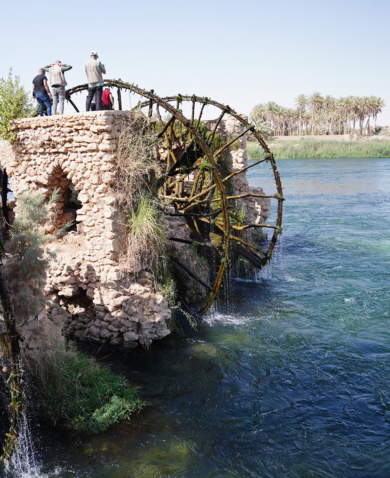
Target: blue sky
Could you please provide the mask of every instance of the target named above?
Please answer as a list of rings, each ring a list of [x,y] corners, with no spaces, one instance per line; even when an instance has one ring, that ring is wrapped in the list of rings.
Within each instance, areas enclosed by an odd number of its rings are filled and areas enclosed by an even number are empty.
[[[10,65],[28,89],[39,67],[57,59],[74,66],[66,75],[70,87],[86,82],[84,63],[88,60],[90,51],[96,49],[107,69],[107,78],[118,78],[135,83],[145,89],[153,88],[160,96],[180,93],[206,96],[230,105],[239,112],[247,114],[255,104],[272,100],[285,106],[293,106],[295,97],[302,92],[308,95],[315,91],[335,96],[358,95],[374,95],[383,97],[388,106],[378,120],[380,125],[390,125],[389,60],[389,43],[388,25],[390,10],[390,1],[330,0],[326,2],[299,0],[260,1],[202,0],[190,2],[172,0],[160,1],[67,1],[58,3],[42,0],[38,2],[22,1],[2,3],[0,38],[1,51],[0,76],[7,76]]]

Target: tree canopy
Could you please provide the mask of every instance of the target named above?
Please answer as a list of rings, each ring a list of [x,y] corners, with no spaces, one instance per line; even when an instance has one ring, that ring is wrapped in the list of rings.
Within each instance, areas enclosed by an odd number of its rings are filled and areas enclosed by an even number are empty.
[[[7,79],[0,78],[0,138],[12,142],[14,138],[14,134],[11,128],[11,122],[16,119],[28,117],[32,115],[35,109],[33,102],[29,97],[29,94],[20,83],[20,80],[18,76],[13,77],[12,73],[12,69],[11,67]]]
[[[260,125],[263,129],[270,128],[274,136],[291,135],[345,134],[358,132],[362,135],[364,131],[368,135],[376,131],[377,116],[386,105],[382,98],[374,96],[364,97],[358,97],[350,96],[337,99],[329,95],[324,97],[318,92],[314,92],[311,96],[299,95],[295,99],[295,108],[286,108],[271,101],[265,104],[257,104],[251,112],[251,119],[256,126]],[[374,123],[374,128],[370,126],[371,117]]]

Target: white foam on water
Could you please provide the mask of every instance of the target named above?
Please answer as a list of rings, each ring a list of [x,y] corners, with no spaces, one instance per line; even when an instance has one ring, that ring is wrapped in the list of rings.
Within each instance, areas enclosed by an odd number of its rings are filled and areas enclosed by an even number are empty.
[[[6,477],[9,478],[52,478],[59,477],[63,476],[63,471],[61,468],[57,467],[53,470],[47,473],[42,472],[39,466],[37,465],[32,466],[28,466],[29,469],[27,471],[26,463],[22,463],[22,468],[20,468],[20,464],[16,464],[8,465],[6,468],[7,473]]]
[[[287,282],[294,282],[299,281],[301,280],[290,276],[285,276],[286,283]]]
[[[12,455],[10,462],[6,463],[6,476],[10,478],[52,478],[61,476],[62,472],[62,469],[58,467],[48,473],[43,473],[37,463],[33,446],[29,424],[25,411],[22,415],[21,420],[18,439],[18,445]]]
[[[20,420],[19,436],[18,434],[17,447],[13,453],[10,461],[6,465],[6,469],[11,476],[24,478],[40,476],[37,472],[37,466],[32,445],[31,434],[26,414],[24,411]]]
[[[255,269],[251,270],[251,271],[245,278],[239,277],[240,278],[235,278],[236,281],[241,282],[262,282],[265,280],[273,280],[273,275],[271,263],[267,263],[261,270]]]
[[[351,303],[355,302],[355,298],[353,297],[351,298],[344,298],[344,302],[348,303],[351,302],[353,302]]]
[[[212,310],[208,315],[203,316],[203,320],[207,323],[212,326],[219,325],[239,326],[247,322],[254,320],[253,317],[237,316],[222,313],[217,310]]]

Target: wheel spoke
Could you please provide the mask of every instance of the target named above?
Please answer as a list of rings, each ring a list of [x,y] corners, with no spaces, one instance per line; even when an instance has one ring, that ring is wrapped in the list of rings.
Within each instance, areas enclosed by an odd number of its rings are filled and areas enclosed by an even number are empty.
[[[234,242],[234,250],[245,258],[256,268],[261,268],[269,260],[281,231],[284,198],[279,174],[272,154],[263,138],[251,124],[228,106],[204,97],[182,95],[160,98],[154,94],[154,90],[146,91],[133,84],[126,83],[120,80],[104,80],[105,85],[117,88],[119,109],[122,109],[121,93],[122,89],[139,95],[142,99],[137,106],[147,118],[152,118],[154,105],[156,106],[156,124],[153,120],[157,140],[162,138],[157,149],[157,158],[164,158],[165,173],[158,178],[157,185],[161,199],[174,207],[174,212],[163,211],[168,216],[183,217],[183,227],[187,226],[189,234],[179,238],[169,237],[170,241],[190,245],[207,247],[203,252],[210,260],[210,264],[217,262],[216,278],[210,286],[176,257],[172,256],[171,260],[207,289],[210,293],[199,313],[204,314],[211,306],[219,290],[228,260],[228,253],[230,241]],[[233,178],[264,162],[270,162],[276,186],[276,194],[259,194],[245,190],[240,194],[226,194],[224,186]],[[246,198],[278,199],[276,225],[266,224],[242,224],[242,222],[231,224],[229,215],[238,210],[239,200]],[[247,134],[251,134],[264,150],[266,157],[227,175],[224,163],[224,157],[220,160],[222,177],[216,165],[216,159],[223,153],[232,149],[231,146]],[[272,239],[267,239],[268,248],[260,249],[250,242],[255,233],[250,231],[262,228],[273,229]],[[227,113],[234,118],[242,129],[230,139],[226,139],[225,129],[220,124]],[[219,110],[216,120],[212,122],[205,139],[205,125],[211,123],[202,120],[206,105]],[[66,98],[78,112],[78,110],[70,96],[88,89],[88,84],[83,84],[66,91]],[[217,134],[226,142],[214,153],[209,150]],[[190,119],[186,119],[179,108],[184,101],[190,104]],[[233,230],[242,231],[242,238],[232,234]],[[162,117],[162,112],[169,118],[165,123]],[[189,306],[183,301],[184,308]]]

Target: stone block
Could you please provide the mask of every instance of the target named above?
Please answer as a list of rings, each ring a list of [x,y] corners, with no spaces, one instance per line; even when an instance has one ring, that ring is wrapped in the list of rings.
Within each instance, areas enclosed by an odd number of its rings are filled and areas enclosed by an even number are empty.
[[[124,332],[123,338],[125,342],[133,342],[137,340],[138,340],[139,336],[134,332],[126,332],[125,334]]]
[[[111,206],[104,206],[103,211],[104,217],[108,219],[113,218],[115,215],[116,210]]]
[[[112,337],[110,341],[110,344],[113,345],[121,345],[123,342],[123,338],[121,337]]]

